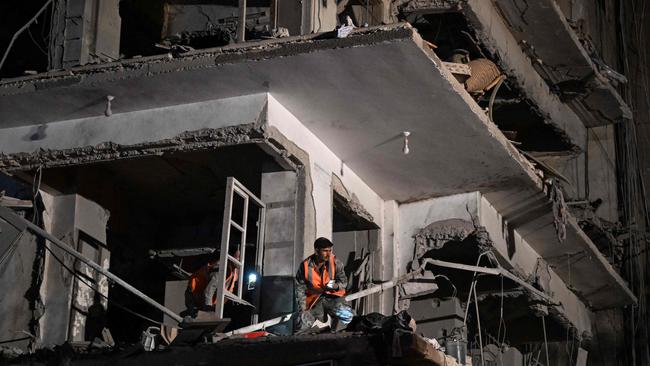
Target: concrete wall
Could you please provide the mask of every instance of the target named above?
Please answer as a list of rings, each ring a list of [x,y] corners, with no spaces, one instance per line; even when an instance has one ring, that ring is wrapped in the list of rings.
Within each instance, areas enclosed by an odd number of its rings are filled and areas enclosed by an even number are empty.
[[[82,231],[104,244],[106,243],[106,227],[109,216],[108,212],[95,203],[80,196],[74,195],[53,196],[42,192],[45,209],[44,216],[44,226],[45,230],[77,250],[78,231]],[[41,347],[49,347],[62,344],[75,334],[69,332],[74,279],[71,273],[60,264],[51,254],[47,253],[45,258],[44,277],[41,290],[45,312],[40,322],[41,326]],[[57,257],[64,262],[68,268],[75,268],[75,262],[73,258],[51,244],[48,244]],[[106,294],[108,290],[108,282],[100,279],[98,283],[101,291]],[[94,294],[86,293],[81,302],[88,303]],[[107,269],[109,262],[108,257],[100,264]]]
[[[61,37],[56,40],[52,49],[52,69],[68,68],[79,65],[98,62],[109,62],[119,59],[120,51],[121,19],[119,13],[119,0],[67,0],[56,3],[56,7],[61,6],[65,9],[59,9],[53,32]]]
[[[554,168],[569,180],[569,184],[562,183],[566,193],[565,200],[591,200],[602,199],[603,203],[596,212],[598,216],[610,221],[615,222],[619,220],[618,213],[618,199],[616,171],[616,138],[614,125],[587,128],[587,139],[585,152],[577,155],[552,155],[539,158]]]
[[[619,67],[619,50],[618,45],[620,38],[619,30],[617,29],[618,11],[619,3],[615,0],[603,0],[599,1],[587,0],[556,0],[565,17],[573,23],[579,38],[589,38],[596,50],[608,65],[618,69]]]
[[[0,300],[0,340],[11,340],[26,337],[30,330],[29,325],[32,315],[29,302],[25,296],[32,283],[32,269],[37,250],[36,236],[26,233],[19,240],[15,250],[0,266]],[[7,343],[3,346],[26,348],[30,340]]]
[[[335,29],[337,22],[337,1],[333,0],[311,0],[311,3],[314,10],[311,28],[311,32],[307,33],[313,33],[326,32]]]
[[[399,227],[399,204],[395,201],[391,200],[385,202],[381,217],[381,238],[380,253],[381,259],[378,267],[382,281],[387,281],[398,276],[399,264],[399,237],[398,233]],[[395,289],[385,292],[381,294],[380,311],[383,314],[392,314],[395,309]]]
[[[408,264],[413,260],[414,252],[414,236],[419,230],[436,221],[454,218],[462,219],[472,221],[472,216],[477,216],[478,210],[478,192],[468,193],[436,198],[407,204],[401,204],[399,207],[399,227],[396,231],[396,235],[398,242],[397,264],[399,275],[405,274],[408,268]]]
[[[67,340],[70,313],[71,293],[73,282],[73,276],[62,265],[55,260],[51,253],[47,253],[45,259],[43,281],[41,287],[41,293],[45,310],[44,314],[40,321],[41,327],[41,347],[49,347],[60,344]],[[73,196],[54,196],[41,192],[45,209],[43,215],[44,229],[71,247],[74,247],[74,211],[75,201]],[[54,253],[68,268],[72,268],[74,264],[73,258],[52,245],[48,244]]]
[[[596,210],[596,214],[600,217],[613,222],[617,222],[619,218],[618,212],[616,151],[615,146],[616,142],[615,127],[614,125],[596,127],[589,129],[588,154],[588,173],[589,183],[588,196],[591,201],[599,198],[603,200],[602,205]]]
[[[356,197],[361,205],[372,215],[374,224],[381,225],[383,206],[383,200],[362,180],[351,170],[315,135],[308,129],[289,111],[269,94],[268,99],[268,124],[275,128],[289,140],[294,143],[309,156],[309,178],[312,184],[312,191],[306,193],[312,196],[315,215],[315,223],[305,222],[305,225],[314,225],[315,237],[321,236],[331,238],[333,217],[332,189],[332,175],[336,175],[341,181],[352,197]],[[303,257],[313,252],[313,238],[312,241],[306,240],[303,247]]]
[[[363,259],[361,254],[365,255],[370,252],[369,262],[367,269],[371,272],[367,275],[372,281],[381,280],[378,268],[381,262],[380,241],[381,239],[378,230],[362,230],[358,231],[333,232],[333,238],[335,257],[347,266],[351,264],[351,261]],[[364,307],[358,307],[358,311],[362,309],[364,314],[381,311],[381,294],[375,294],[365,298],[360,302]],[[352,278],[350,275],[348,279],[350,285]]]
[[[554,299],[561,303],[561,310],[578,330],[579,335],[585,333],[592,334],[590,312],[582,301],[572,292],[564,281],[550,268],[521,236],[515,229],[514,234],[514,249],[509,247],[506,239],[507,231],[503,229],[507,226],[502,217],[486,198],[480,196],[479,216],[481,225],[486,228],[497,250],[502,257],[507,259],[517,272],[533,279],[538,270],[538,263],[550,278],[547,284],[541,284],[545,291],[552,294]]]

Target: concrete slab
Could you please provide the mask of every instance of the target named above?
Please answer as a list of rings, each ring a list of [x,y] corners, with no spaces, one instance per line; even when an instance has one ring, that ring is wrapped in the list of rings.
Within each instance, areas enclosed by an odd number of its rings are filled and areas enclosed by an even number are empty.
[[[554,94],[550,90],[548,86],[532,65],[529,58],[521,48],[495,6],[492,1],[476,0],[400,0],[407,2],[398,9],[404,13],[419,14],[429,14],[457,12],[463,15],[474,32],[477,40],[489,53],[498,66],[507,77],[509,82],[518,88],[526,99],[530,100],[549,128],[569,144],[573,150],[578,151],[584,149],[585,131],[584,124],[575,113]],[[393,4],[400,4],[399,0]]]
[[[544,193],[515,195],[485,194],[487,206],[491,206],[500,214],[499,226],[507,247],[507,255],[512,259],[516,256],[520,264],[522,256],[517,256],[516,252],[517,240],[525,241],[554,271],[570,290],[576,293],[592,310],[601,310],[636,303],[637,299],[628,286],[591,240],[582,230],[573,216],[569,214],[566,229],[566,239],[560,242],[553,224],[554,220],[551,204]],[[516,205],[510,204],[513,196],[518,197]]]
[[[526,167],[526,162],[452,76],[443,68],[436,56],[425,47],[416,32],[407,24],[358,31],[355,35],[342,39],[320,39],[323,35],[247,44],[243,46],[191,52],[178,58],[154,57],[88,67],[26,79],[15,79],[0,83],[0,118],[6,127],[32,126],[73,119],[103,118],[106,94],[114,96],[112,118],[122,113],[265,92],[270,93],[385,199],[409,201],[431,196],[476,190],[491,190],[537,180],[534,173]],[[410,155],[402,155],[402,130],[410,130]],[[3,144],[3,151],[15,152],[18,141]],[[180,115],[177,119],[179,124],[187,123]],[[451,161],[443,156],[455,156]]]
[[[523,2],[516,0],[496,0],[495,4],[510,27],[511,31],[529,57],[537,70],[551,87],[584,89],[579,91],[582,95],[568,101],[573,110],[579,115],[587,127],[599,126],[631,119],[632,115],[630,109],[607,79],[603,77],[575,33],[566,21],[561,10],[554,0],[544,0]]]

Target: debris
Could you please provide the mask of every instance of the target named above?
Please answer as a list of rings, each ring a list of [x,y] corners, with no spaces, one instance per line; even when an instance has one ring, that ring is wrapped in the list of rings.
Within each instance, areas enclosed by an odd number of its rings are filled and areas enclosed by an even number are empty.
[[[436,49],[439,47],[433,43],[426,40],[423,40],[425,43],[426,44],[432,49]]]
[[[570,185],[571,185],[570,181],[563,175],[555,169],[550,165],[539,159],[527,152],[520,149],[519,148],[519,152],[534,163],[544,174],[546,176],[550,176],[558,179]]]
[[[558,240],[562,243],[566,240],[566,226],[568,222],[568,206],[566,205],[562,191],[560,187],[559,179],[554,179],[551,185],[550,198],[552,202],[553,206],[552,208],[554,217],[554,225],[557,235]]]
[[[415,259],[420,258],[428,251],[432,249],[440,249],[447,243],[451,241],[462,241],[474,233],[476,229],[473,223],[469,221],[461,219],[448,219],[434,222],[423,228],[415,235]]]
[[[432,345],[433,345],[434,349],[438,350],[441,349],[441,346],[438,341],[434,338],[429,338],[423,337],[424,340]]]
[[[21,356],[25,353],[20,348],[11,346],[0,346],[0,356],[3,358],[7,359],[16,358]]]
[[[471,76],[471,70],[469,66],[465,64],[461,63],[449,62],[443,62],[443,66],[450,72],[454,75],[454,76],[459,82],[464,84],[467,79]]]
[[[141,339],[141,343],[145,351],[153,351],[156,346],[155,338],[160,334],[160,328],[156,327],[149,327],[144,331],[142,332]]]
[[[482,94],[494,87],[498,82],[501,76],[501,72],[494,62],[484,58],[480,58],[469,61],[468,65],[471,70],[472,76],[465,82],[466,90],[471,93]]]
[[[289,30],[286,28],[282,27],[278,27],[278,28],[272,30],[270,34],[271,38],[285,38],[290,36]]]
[[[3,191],[0,191],[0,205],[6,207],[17,209],[27,209],[32,207],[33,203],[28,200],[23,200],[12,197],[6,196]]]
[[[453,357],[459,364],[464,365],[466,364],[467,350],[467,341],[461,338],[453,338],[445,340],[445,353]]]
[[[337,30],[337,38],[346,38],[352,31],[355,27],[353,23],[351,18],[348,16],[346,16],[346,20],[345,24],[340,26]]]
[[[82,262],[89,267],[105,276],[114,283],[119,285],[123,288],[169,316],[176,321],[181,323],[183,319],[178,315],[149,297],[131,285],[96,263],[88,259],[82,254],[71,248],[61,240],[32,223],[17,215],[10,209],[0,206],[0,217],[5,221],[20,231],[28,231],[48,241],[64,251]]]
[[[447,61],[451,63],[461,64],[466,65],[469,63],[469,51],[468,51],[464,49],[457,49],[452,51],[452,55],[449,57]]]
[[[272,334],[265,331],[256,331],[248,333],[242,335],[243,338],[247,338],[250,339],[262,337],[271,336]]]
[[[400,294],[400,298],[405,299],[417,297],[427,295],[435,292],[438,290],[438,286],[435,281],[435,275],[430,271],[425,271],[422,277],[406,283],[401,286],[402,293]]]

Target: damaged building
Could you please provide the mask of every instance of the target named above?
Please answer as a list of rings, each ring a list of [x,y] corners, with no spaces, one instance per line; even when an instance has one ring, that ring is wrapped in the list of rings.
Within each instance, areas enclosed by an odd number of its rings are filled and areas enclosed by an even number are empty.
[[[1,4],[4,20],[0,42],[0,350],[5,364],[85,364],[368,365],[650,365],[647,306],[647,196],[649,103],[645,3],[637,0],[324,0],[296,1],[274,0],[41,0],[24,4]],[[301,318],[297,275],[315,249],[316,238],[328,239],[347,279],[338,293],[355,315],[341,330],[332,314],[304,331],[294,329]],[[209,264],[216,282],[213,307],[193,312],[187,301],[197,274]]]

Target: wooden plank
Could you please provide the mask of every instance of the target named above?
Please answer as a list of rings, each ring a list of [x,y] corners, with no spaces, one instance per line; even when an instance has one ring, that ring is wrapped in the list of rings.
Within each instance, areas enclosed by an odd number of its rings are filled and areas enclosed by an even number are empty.
[[[449,62],[443,62],[443,65],[453,74],[468,76],[471,76],[471,69],[470,69],[469,65],[459,63]]]

